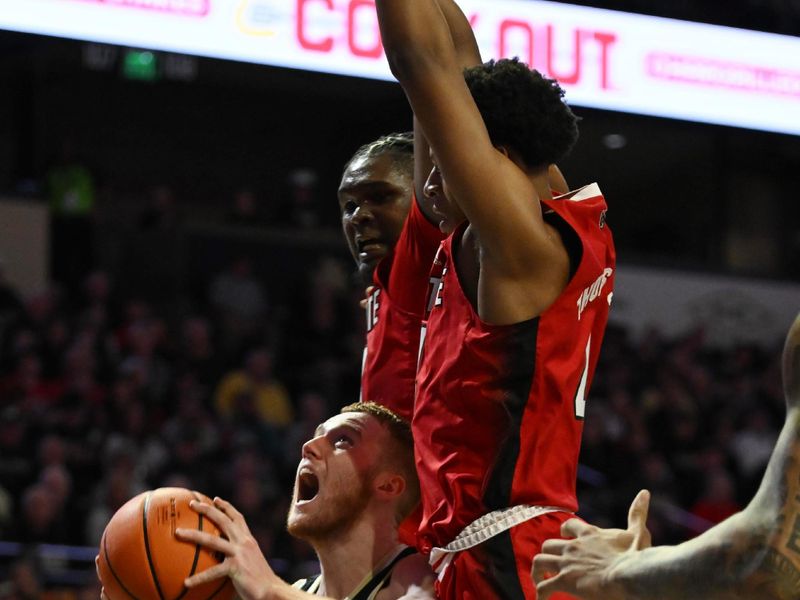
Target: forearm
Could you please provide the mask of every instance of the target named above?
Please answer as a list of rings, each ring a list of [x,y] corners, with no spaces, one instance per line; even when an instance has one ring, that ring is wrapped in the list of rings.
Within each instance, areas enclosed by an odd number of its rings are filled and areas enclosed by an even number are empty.
[[[437,0],[376,0],[376,6],[382,39],[388,62],[393,74],[403,84],[413,78],[415,74],[424,69],[456,64],[458,60],[448,24]]]
[[[716,535],[700,537],[680,545],[655,547],[622,556],[609,571],[608,586],[615,591],[614,596],[628,600],[679,600],[701,598],[705,600],[739,598],[737,591],[741,584],[749,562],[754,559],[751,553],[753,541],[741,538],[735,523],[730,521],[725,523],[727,532],[717,530]]]
[[[463,69],[481,64],[481,58],[479,48],[470,24],[467,18],[453,0],[436,0],[447,25],[454,47],[458,66]],[[437,224],[439,219],[433,211],[430,200],[424,196],[424,186],[432,167],[432,163],[429,154],[429,144],[419,121],[414,117],[415,163],[415,191],[418,204],[425,217],[432,223]]]
[[[608,586],[616,592],[614,596],[631,600],[679,600],[701,598],[705,600],[796,600],[800,582],[800,566],[771,533],[774,520],[770,523],[760,515],[745,511],[734,516],[699,537],[674,547],[656,547],[622,557],[610,570]]]
[[[482,63],[479,47],[470,23],[466,16],[454,0],[437,0],[448,27],[460,67],[465,68],[478,65]]]

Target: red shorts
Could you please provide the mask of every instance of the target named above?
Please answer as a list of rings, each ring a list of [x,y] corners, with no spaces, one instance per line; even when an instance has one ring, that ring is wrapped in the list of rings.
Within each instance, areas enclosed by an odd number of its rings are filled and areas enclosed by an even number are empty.
[[[436,595],[441,600],[536,600],[535,586],[531,576],[532,558],[538,554],[544,541],[551,538],[560,538],[561,523],[575,516],[564,512],[554,512],[529,520],[502,533],[473,548],[457,553],[445,571],[441,580],[436,582]],[[559,593],[551,596],[551,600],[565,600],[575,597]]]

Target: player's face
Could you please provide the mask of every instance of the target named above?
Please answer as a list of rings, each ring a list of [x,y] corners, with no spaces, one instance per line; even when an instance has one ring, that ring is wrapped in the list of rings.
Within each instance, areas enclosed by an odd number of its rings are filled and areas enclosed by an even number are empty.
[[[373,271],[379,260],[391,250],[397,242],[409,210],[413,189],[413,173],[403,173],[402,168],[393,163],[391,152],[375,156],[356,159],[344,172],[338,192],[343,232],[362,279],[367,285],[371,283]]]
[[[462,222],[466,219],[458,204],[454,201],[450,195],[445,181],[438,166],[435,155],[431,149],[430,155],[433,165],[433,167],[424,187],[425,196],[431,201],[431,205],[433,212],[440,218],[439,227],[442,232],[449,234]]]
[[[318,427],[313,438],[305,443],[302,450],[302,458],[298,466],[291,505],[287,520],[287,529],[293,536],[313,542],[330,539],[344,532],[358,520],[369,504],[372,497],[371,485],[377,472],[378,460],[387,433],[376,418],[366,413],[345,413],[334,416]]]

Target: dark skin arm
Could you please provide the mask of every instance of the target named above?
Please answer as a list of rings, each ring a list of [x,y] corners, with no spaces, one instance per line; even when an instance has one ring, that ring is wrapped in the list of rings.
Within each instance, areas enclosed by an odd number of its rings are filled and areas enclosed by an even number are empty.
[[[544,223],[539,198],[549,195],[547,172],[538,173],[541,185],[536,185],[534,174],[525,171],[508,149],[496,148],[492,143],[481,116],[465,83],[452,35],[448,27],[445,12],[436,0],[377,0],[378,17],[390,67],[402,86],[431,146],[435,160],[447,184],[449,196],[457,203],[469,222],[470,241],[459,251],[465,263],[480,261],[473,300],[482,318],[493,323],[514,323],[536,316],[551,304],[565,287],[569,269],[569,259],[562,242],[553,229]]]
[[[481,64],[481,56],[474,34],[467,18],[453,0],[437,0],[448,27],[454,46],[458,63],[462,69]],[[429,202],[424,193],[424,187],[429,174],[432,168],[429,145],[419,120],[415,117],[413,126],[415,143],[414,148],[414,182],[416,198],[423,213],[431,223],[438,223],[438,218],[433,212]]]
[[[564,524],[561,532],[576,539],[546,541],[541,554],[534,559],[534,574],[540,599],[545,600],[556,591],[568,592],[589,600],[682,600],[686,598],[701,598],[712,600],[787,600],[800,598],[800,314],[788,334],[783,355],[783,377],[787,408],[786,421],[759,489],[747,508],[692,540],[674,547],[656,547],[640,551],[628,543],[637,525],[632,524],[627,531],[604,530],[573,520]]]

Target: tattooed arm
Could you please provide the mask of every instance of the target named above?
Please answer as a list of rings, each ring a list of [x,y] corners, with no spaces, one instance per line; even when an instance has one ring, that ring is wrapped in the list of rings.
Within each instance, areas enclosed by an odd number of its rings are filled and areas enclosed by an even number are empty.
[[[628,530],[603,530],[575,520],[565,523],[562,532],[572,540],[549,540],[535,559],[533,572],[540,600],[545,600],[556,591],[568,592],[588,600],[666,600],[692,598],[712,600],[800,600],[800,314],[787,335],[783,358],[783,378],[788,411],[785,424],[759,489],[747,508],[696,538],[677,546],[640,549],[639,537],[643,528],[648,496],[641,493],[633,503]]]

